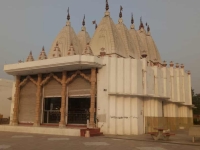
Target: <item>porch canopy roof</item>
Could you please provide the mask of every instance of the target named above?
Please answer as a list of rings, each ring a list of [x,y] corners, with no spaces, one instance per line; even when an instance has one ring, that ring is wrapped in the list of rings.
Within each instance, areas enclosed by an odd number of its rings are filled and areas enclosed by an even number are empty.
[[[25,62],[14,64],[10,64],[4,65],[4,70],[7,74],[14,75],[28,75],[41,73],[60,72],[64,70],[66,71],[79,70],[94,68],[100,68],[103,66],[102,59],[97,57],[97,56],[77,55],[72,55],[74,56],[70,56],[55,58],[42,60],[38,60],[29,62]]]

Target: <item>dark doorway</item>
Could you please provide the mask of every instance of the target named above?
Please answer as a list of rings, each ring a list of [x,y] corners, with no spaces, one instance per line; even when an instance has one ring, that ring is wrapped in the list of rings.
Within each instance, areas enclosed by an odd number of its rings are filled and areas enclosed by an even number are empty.
[[[87,119],[89,119],[89,114],[90,102],[90,98],[69,98],[68,101],[68,124],[87,124]]]
[[[45,98],[44,101],[44,106],[43,104],[44,108],[43,119],[44,120],[43,123],[57,123],[55,124],[59,123],[60,119],[60,115],[61,101],[61,97],[57,97],[53,98]]]

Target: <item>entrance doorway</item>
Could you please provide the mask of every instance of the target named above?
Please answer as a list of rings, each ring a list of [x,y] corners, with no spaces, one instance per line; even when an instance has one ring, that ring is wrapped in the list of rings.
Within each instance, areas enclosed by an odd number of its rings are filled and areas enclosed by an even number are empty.
[[[61,101],[61,97],[55,97],[53,98],[45,98],[44,100],[43,111],[44,109],[43,116],[43,123],[49,123],[58,124],[60,120],[60,115]]]
[[[87,119],[89,119],[89,114],[90,102],[90,98],[69,98],[68,101],[68,124],[87,124]]]

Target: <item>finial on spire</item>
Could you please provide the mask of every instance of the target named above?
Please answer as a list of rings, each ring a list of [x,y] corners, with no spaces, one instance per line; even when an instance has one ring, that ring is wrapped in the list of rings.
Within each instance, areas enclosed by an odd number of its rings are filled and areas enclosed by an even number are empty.
[[[121,5],[120,8],[119,18],[122,18],[122,14],[123,8]]]
[[[106,11],[110,10],[109,9],[109,7],[108,0],[106,0]]]
[[[133,12],[132,14],[131,12],[131,24],[134,24]]]
[[[147,31],[150,32],[150,28],[148,24]]]
[[[82,22],[82,25],[85,26],[85,14]]]
[[[45,51],[44,45],[42,48],[42,51]]]
[[[70,20],[69,7],[68,8],[67,13],[68,11],[67,20]]]
[[[142,21],[142,17],[140,17],[140,24],[139,29],[144,28],[143,22]]]
[[[30,51],[30,55],[32,55],[32,51]]]

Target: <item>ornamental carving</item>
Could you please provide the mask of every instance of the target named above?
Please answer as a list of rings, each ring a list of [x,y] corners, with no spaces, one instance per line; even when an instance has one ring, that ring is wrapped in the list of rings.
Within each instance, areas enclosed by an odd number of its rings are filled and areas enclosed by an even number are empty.
[[[70,77],[67,79],[66,84],[68,84],[78,75],[80,75],[82,77],[86,80],[90,82],[91,82],[91,81],[90,77],[89,77],[80,71],[79,70],[75,72],[77,73],[75,73]]]
[[[62,84],[62,80],[57,77],[57,76],[52,73],[50,73],[41,83],[40,85],[44,85],[48,83],[52,76],[58,83]]]
[[[29,76],[28,76],[19,84],[19,88],[20,87],[24,86],[27,82],[29,80],[36,85],[37,85],[37,83],[34,79]]]

